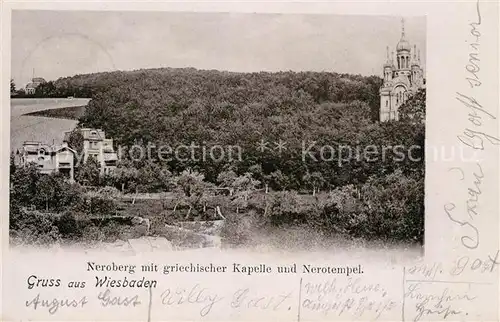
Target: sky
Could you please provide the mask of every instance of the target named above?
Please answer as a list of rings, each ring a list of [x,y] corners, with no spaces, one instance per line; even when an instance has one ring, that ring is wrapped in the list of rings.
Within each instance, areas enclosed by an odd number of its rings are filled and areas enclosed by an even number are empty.
[[[386,45],[393,51],[401,36],[401,17],[389,16],[309,15],[285,14],[154,12],[35,11],[13,11],[12,18],[12,76],[18,87],[26,85],[33,75],[51,80],[72,75],[117,70],[131,70],[145,68],[174,67],[189,67],[244,72],[267,71],[327,71],[366,75],[382,75],[382,65],[386,59]],[[421,51],[421,58],[425,66],[426,26],[425,17],[404,17],[406,38],[413,48],[414,43]]]

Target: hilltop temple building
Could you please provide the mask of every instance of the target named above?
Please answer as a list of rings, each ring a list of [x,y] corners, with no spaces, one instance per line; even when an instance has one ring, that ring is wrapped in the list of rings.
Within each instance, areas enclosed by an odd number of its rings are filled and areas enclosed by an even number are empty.
[[[39,77],[33,77],[31,82],[26,85],[25,89],[25,93],[29,95],[31,95],[35,94],[36,90],[36,88],[42,84],[45,84],[46,82],[47,81],[43,78]]]
[[[398,108],[412,95],[425,86],[424,72],[421,66],[420,55],[420,49],[418,52],[415,44],[412,51],[410,43],[406,39],[404,24],[404,20],[402,20],[402,29],[401,38],[397,44],[396,49],[396,60],[394,60],[394,50],[390,57],[389,46],[387,46],[387,56],[385,64],[383,66],[383,83],[380,89],[380,121],[399,120]]]

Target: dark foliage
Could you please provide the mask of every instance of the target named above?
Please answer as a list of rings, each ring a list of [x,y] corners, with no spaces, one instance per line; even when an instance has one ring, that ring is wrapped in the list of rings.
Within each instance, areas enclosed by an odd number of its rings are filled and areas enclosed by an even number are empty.
[[[381,78],[322,72],[237,73],[166,68],[123,72],[100,73],[60,79],[37,88],[36,95],[93,97],[80,120],[80,126],[103,129],[123,149],[133,145],[176,146],[196,144],[210,150],[211,146],[240,147],[241,157],[218,161],[202,157],[200,148],[194,158],[160,160],[153,148],[152,159],[132,161],[124,154],[115,173],[106,177],[99,175],[97,165],[92,160],[79,168],[76,178],[80,183],[93,186],[111,185],[123,192],[155,192],[170,191],[177,196],[172,215],[181,208],[186,209],[191,218],[201,218],[214,196],[215,185],[232,192],[221,200],[236,238],[245,240],[244,230],[250,226],[273,226],[304,225],[328,233],[346,236],[423,242],[424,196],[424,148],[425,90],[419,92],[401,108],[401,121],[377,123]],[[25,205],[27,199],[39,209],[64,210],[67,200],[81,198],[76,211],[85,214],[113,214],[117,210],[112,198],[66,195],[72,190],[52,177],[41,179],[34,169],[14,170],[11,210]],[[58,229],[65,237],[74,234],[73,216],[66,215],[59,222]],[[273,143],[281,141],[286,142],[286,148],[279,152]],[[269,148],[262,152],[257,144],[262,141],[268,142]],[[252,220],[243,220],[247,214]]]

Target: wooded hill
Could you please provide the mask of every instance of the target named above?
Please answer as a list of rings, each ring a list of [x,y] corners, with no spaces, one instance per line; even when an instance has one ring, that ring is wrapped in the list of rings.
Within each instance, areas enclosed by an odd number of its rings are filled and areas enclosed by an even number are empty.
[[[201,213],[213,187],[235,189],[235,195],[226,198],[226,202],[236,209],[235,222],[240,223],[244,215],[252,212],[258,222],[275,226],[298,223],[332,232],[340,232],[353,236],[423,242],[424,223],[424,186],[425,90],[420,91],[401,107],[401,121],[378,122],[380,78],[322,72],[238,73],[208,70],[162,68],[124,72],[100,73],[63,78],[39,87],[36,94],[48,96],[64,93],[78,93],[93,97],[78,124],[83,127],[101,128],[115,141],[116,147],[129,147],[135,144],[176,147],[193,143],[199,146],[239,146],[242,152],[241,159],[204,160],[200,157],[162,161],[157,159],[127,160],[124,154],[115,173],[103,178],[99,176],[98,166],[91,163],[78,168],[76,180],[98,186],[113,186],[122,192],[144,192],[177,191],[195,213]],[[274,143],[280,140],[286,144],[280,152]],[[263,152],[258,144],[263,141],[268,143],[268,148]],[[27,176],[18,171],[20,179]]]
[[[121,146],[150,143],[159,146],[166,144],[171,146],[188,145],[192,142],[209,147],[215,145],[239,145],[243,152],[242,161],[221,162],[201,161],[175,161],[168,164],[170,171],[179,172],[190,167],[204,173],[207,180],[214,182],[221,171],[231,169],[238,173],[255,172],[258,166],[262,169],[257,178],[263,182],[264,176],[280,171],[280,184],[273,183],[276,189],[299,189],[304,186],[303,176],[315,172],[321,173],[325,184],[332,187],[364,182],[373,174],[385,175],[400,167],[404,173],[417,172],[422,173],[423,162],[394,162],[394,155],[385,156],[385,160],[369,162],[354,157],[340,165],[336,161],[318,162],[308,158],[304,163],[302,145],[316,141],[311,152],[318,156],[322,145],[332,146],[335,150],[341,145],[362,151],[367,145],[384,146],[402,145],[407,148],[415,144],[423,145],[424,134],[423,125],[406,122],[392,122],[380,124],[376,120],[378,115],[380,78],[321,72],[236,73],[210,70],[164,68],[122,72],[116,72],[82,75],[56,80],[56,87],[67,88],[90,88],[93,97],[80,122],[81,126],[101,128]],[[269,142],[272,149],[279,140],[286,142],[286,150],[281,152],[269,150],[262,154],[257,144],[262,140]]]

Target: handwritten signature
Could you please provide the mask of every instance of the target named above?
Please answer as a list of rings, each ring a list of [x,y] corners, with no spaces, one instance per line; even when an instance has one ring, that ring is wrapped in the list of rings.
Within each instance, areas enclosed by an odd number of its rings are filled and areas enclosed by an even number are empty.
[[[479,202],[479,198],[482,193],[481,187],[482,181],[484,178],[484,173],[481,165],[477,163],[478,172],[473,172],[474,181],[473,182],[473,187],[467,188],[468,196],[465,205],[467,213],[471,221],[474,219],[473,215],[475,216],[479,215],[477,209]],[[476,249],[479,245],[479,231],[477,227],[469,221],[463,221],[456,219],[452,213],[456,207],[455,203],[450,202],[444,205],[444,209],[449,219],[453,222],[462,226],[470,227],[474,232],[474,236],[466,235],[462,236],[461,240],[463,245],[464,246],[470,249]],[[465,178],[464,171],[460,168],[454,167],[449,170],[456,170],[460,172],[461,176],[460,180],[463,181]]]
[[[459,311],[456,310],[452,309],[451,310],[451,305],[446,306],[448,307],[437,309],[427,309],[423,303],[420,303],[416,305],[417,314],[414,318],[414,321],[418,321],[425,315],[438,315],[442,316],[443,319],[445,319],[450,315],[457,315],[463,312]]]
[[[98,296],[98,299],[103,307],[114,306],[133,306],[133,307],[137,306],[141,304],[141,301],[139,300],[139,296],[137,295],[131,297],[117,296],[112,295],[111,291],[107,288],[104,292],[100,292]]]
[[[445,319],[450,315],[457,315],[463,313],[461,310],[454,309],[452,305],[460,305],[455,302],[464,301],[470,302],[475,300],[477,296],[472,296],[467,293],[468,289],[463,292],[455,294],[452,294],[452,290],[447,287],[442,290],[441,294],[437,295],[433,293],[427,293],[422,290],[422,283],[411,283],[408,287],[404,294],[405,298],[410,298],[416,300],[417,302],[415,306],[416,312],[414,319],[414,321],[418,321],[425,315],[437,315]]]
[[[169,288],[161,293],[161,303],[166,306],[181,305],[185,304],[192,305],[200,305],[201,307],[199,313],[201,317],[205,316],[210,313],[212,309],[216,303],[221,301],[223,298],[216,293],[211,291],[207,288],[199,286],[201,284],[197,284],[190,288],[180,288],[173,290]]]
[[[46,308],[51,315],[53,315],[59,311],[59,309],[64,307],[69,308],[76,308],[78,307],[83,308],[89,302],[85,296],[79,299],[59,298],[46,299],[42,299],[39,292],[32,300],[24,302],[26,307],[32,307],[35,311],[39,308]]]
[[[468,118],[469,122],[475,127],[479,127],[483,126],[484,121],[483,117],[488,117],[489,119],[496,120],[496,117],[485,109],[484,106],[479,103],[476,98],[457,92],[456,99],[469,109]],[[486,141],[489,142],[493,145],[500,145],[500,139],[481,130],[475,130],[470,128],[466,128],[461,135],[457,136],[460,142],[469,147],[475,150],[484,150]]]
[[[480,60],[478,56],[479,56],[479,50],[481,33],[478,29],[482,21],[479,3],[478,0],[476,4],[476,9],[477,21],[470,23],[469,25],[471,28],[470,33],[473,38],[473,42],[468,45],[474,50],[469,55],[469,64],[467,64],[465,68],[470,76],[466,78],[471,88],[479,86],[482,84],[478,77],[478,73],[480,70],[479,64]]]

